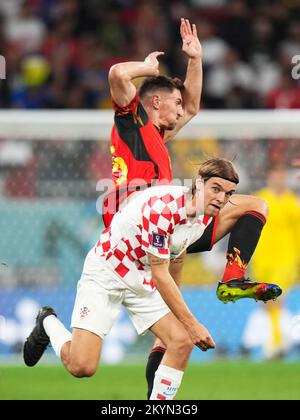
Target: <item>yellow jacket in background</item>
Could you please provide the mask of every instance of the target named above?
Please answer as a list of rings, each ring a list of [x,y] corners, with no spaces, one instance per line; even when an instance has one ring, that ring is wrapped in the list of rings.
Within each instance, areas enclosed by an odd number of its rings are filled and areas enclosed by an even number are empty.
[[[252,271],[255,281],[275,283],[279,285],[286,291],[292,287],[299,280],[298,276],[299,272],[300,254],[300,205],[296,194],[291,191],[287,191],[280,195],[276,195],[270,188],[265,188],[254,194],[266,200],[269,206],[269,216],[266,224],[262,232],[260,240],[252,259]]]

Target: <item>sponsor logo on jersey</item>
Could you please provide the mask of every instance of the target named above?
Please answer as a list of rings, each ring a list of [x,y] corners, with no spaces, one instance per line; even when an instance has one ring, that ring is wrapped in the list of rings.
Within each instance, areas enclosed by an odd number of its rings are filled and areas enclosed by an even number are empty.
[[[152,246],[160,249],[164,248],[165,244],[165,237],[164,235],[152,232]]]

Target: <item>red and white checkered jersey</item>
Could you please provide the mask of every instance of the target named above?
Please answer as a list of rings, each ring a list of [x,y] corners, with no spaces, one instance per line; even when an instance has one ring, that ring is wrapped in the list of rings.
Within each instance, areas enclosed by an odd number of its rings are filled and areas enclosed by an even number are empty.
[[[133,291],[153,291],[154,287],[151,277],[151,269],[147,259],[147,252],[161,258],[175,258],[191,244],[201,237],[205,229],[212,219],[208,216],[200,215],[193,224],[187,219],[185,205],[185,193],[189,190],[185,187],[167,185],[152,187],[142,192],[135,193],[130,202],[114,216],[112,223],[108,228],[101,233],[100,238],[95,248],[95,252],[105,258],[108,268],[113,272],[115,277]]]

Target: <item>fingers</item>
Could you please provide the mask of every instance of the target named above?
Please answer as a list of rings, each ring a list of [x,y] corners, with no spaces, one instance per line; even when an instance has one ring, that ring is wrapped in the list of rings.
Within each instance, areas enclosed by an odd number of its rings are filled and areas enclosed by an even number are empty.
[[[214,341],[211,337],[208,337],[207,342],[209,347],[207,348],[213,349],[217,346],[216,345]]]
[[[205,342],[200,342],[195,345],[202,351],[205,352],[209,349],[208,348]]]
[[[186,30],[185,20],[182,18],[181,17],[180,33],[182,38],[183,38],[187,35]]]
[[[192,27],[192,32],[195,37],[198,37],[197,30],[197,28],[195,24],[193,24]]]
[[[181,18],[180,32],[182,37],[189,36],[187,35],[192,35],[197,36],[197,29],[195,24],[194,23],[191,27],[190,21],[187,19]]]
[[[195,345],[201,350],[205,352],[206,351],[209,349],[214,349],[216,347],[215,343],[211,337],[207,337],[206,339],[202,340],[201,340]]]
[[[150,57],[154,57],[156,58],[165,54],[165,52],[159,51],[155,51],[151,53],[147,56]]]
[[[188,19],[185,19],[185,23],[187,28],[187,32],[189,35],[193,33],[192,32],[191,25]]]
[[[164,55],[165,53],[161,51],[156,51],[149,53],[147,57],[145,58],[145,62],[150,62],[148,63],[154,62],[151,60],[155,60],[160,56]]]
[[[154,53],[156,57],[161,56],[165,54],[165,52],[159,51],[158,51]]]

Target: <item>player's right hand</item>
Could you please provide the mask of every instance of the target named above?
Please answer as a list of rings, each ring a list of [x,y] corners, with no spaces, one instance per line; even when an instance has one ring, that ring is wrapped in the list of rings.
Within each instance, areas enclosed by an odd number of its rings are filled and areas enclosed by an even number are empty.
[[[206,351],[209,349],[213,349],[216,347],[215,343],[210,334],[208,330],[200,323],[196,321],[196,322],[186,328],[194,345],[198,346],[202,351]]]
[[[197,29],[195,24],[191,25],[188,19],[181,18],[180,32],[182,39],[182,49],[188,56],[190,58],[202,57],[202,47],[199,40],[197,33]]]
[[[159,51],[154,51],[147,56],[144,61],[147,65],[148,64],[153,67],[153,69],[157,76],[158,74],[159,76],[159,62],[157,58],[160,56],[164,55],[166,53]]]

